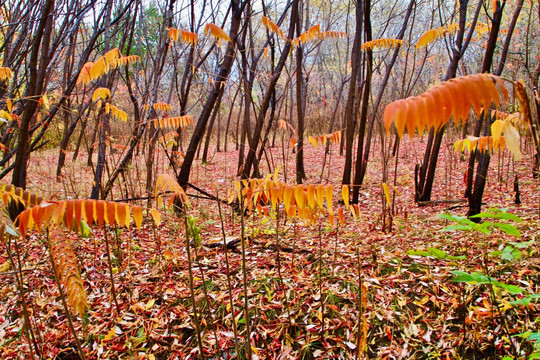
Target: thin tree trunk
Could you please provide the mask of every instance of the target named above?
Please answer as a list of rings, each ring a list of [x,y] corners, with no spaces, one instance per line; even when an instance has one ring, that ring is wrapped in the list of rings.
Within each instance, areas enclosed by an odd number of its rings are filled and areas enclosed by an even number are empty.
[[[204,134],[207,123],[221,91],[228,77],[234,61],[235,43],[237,40],[238,31],[241,23],[242,15],[245,3],[241,4],[236,0],[231,0],[231,5],[232,15],[229,36],[232,40],[228,43],[226,52],[223,60],[216,72],[212,88],[205,103],[187,149],[181,169],[177,179],[179,184],[184,188],[188,185],[191,169],[196,151]]]
[[[51,15],[54,9],[55,0],[47,0],[43,6],[42,15],[38,27],[34,36],[30,59],[28,64],[30,75],[29,81],[27,88],[25,104],[19,132],[19,138],[12,178],[12,184],[19,187],[26,188],[27,163],[30,156],[29,152],[30,138],[30,123],[37,109],[39,98],[42,96],[44,80],[49,60],[49,49],[53,27],[53,20]],[[41,57],[38,56],[41,48]]]
[[[291,48],[291,42],[287,41],[284,46],[283,51],[271,77],[257,117],[256,124],[251,141],[250,141],[248,153],[245,163],[243,167],[241,176],[245,179],[250,177],[251,171],[256,159],[255,158],[257,149],[260,139],[265,117],[269,107],[272,96],[272,91],[275,87],[283,69]],[[299,0],[294,0],[292,5],[291,18],[289,28],[288,37],[293,39],[295,26],[297,21],[298,13],[298,4]]]
[[[362,89],[362,98],[360,114],[360,121],[355,169],[355,174],[353,182],[352,195],[352,204],[358,204],[359,191],[361,179],[361,169],[363,160],[364,140],[366,128],[368,108],[371,91],[372,70],[373,56],[371,48],[366,50],[365,55],[366,59],[365,80]],[[364,20],[365,38],[367,42],[372,40],[371,15],[371,0],[364,0]]]
[[[470,216],[480,213],[482,200],[485,187],[490,160],[490,155],[488,151],[483,151],[479,156],[479,161],[473,189],[471,196],[469,198],[469,210],[467,215]],[[490,36],[488,40],[484,59],[482,67],[482,72],[490,72],[492,67],[494,53],[496,48],[497,40],[498,35],[502,19],[503,11],[506,1],[501,2],[498,0],[496,2],[496,9],[494,12],[492,20]],[[490,135],[490,125],[489,116],[484,111],[484,116],[481,116],[478,122],[478,128],[482,129],[482,124],[485,123],[485,131],[486,135]],[[475,155],[471,153],[471,159],[469,164],[471,164],[472,159]],[[510,32],[507,36],[511,36]]]
[[[352,154],[356,121],[355,105],[356,101],[357,87],[360,82],[361,73],[360,69],[361,65],[361,45],[363,33],[363,1],[357,1],[355,6],[356,12],[356,27],[351,56],[351,75],[348,95],[345,110],[345,122],[346,126],[345,135],[345,159],[344,170],[342,180],[342,184],[347,185],[351,184],[352,160]]]

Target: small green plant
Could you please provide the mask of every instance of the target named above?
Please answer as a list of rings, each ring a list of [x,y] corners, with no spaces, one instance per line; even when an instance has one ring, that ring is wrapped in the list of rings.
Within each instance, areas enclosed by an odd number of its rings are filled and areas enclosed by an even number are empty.
[[[432,257],[439,260],[447,259],[452,260],[462,260],[467,258],[463,255],[459,256],[454,256],[450,255],[444,251],[436,248],[429,247],[425,249],[427,250],[411,250],[407,253],[410,255],[423,256],[428,257]]]
[[[493,232],[494,228],[497,228],[508,235],[520,237],[520,231],[513,225],[508,223],[497,221],[486,221],[479,223],[469,219],[486,219],[507,220],[521,222],[520,218],[513,214],[506,212],[506,209],[489,208],[486,212],[481,213],[468,217],[455,216],[448,213],[440,214],[439,217],[456,223],[447,226],[442,230],[447,231],[455,231],[457,230],[473,232],[478,232],[489,235]]]
[[[522,222],[519,217],[510,213],[503,209],[490,208],[486,211],[469,217],[469,218],[450,215],[449,213],[438,215],[442,218],[455,223],[445,227],[443,231],[454,231],[458,230],[462,231],[477,232],[490,236],[495,229],[502,231],[505,235],[521,237],[519,230],[512,224],[504,221],[509,221]],[[521,299],[510,302],[513,307],[528,305],[531,301],[540,299],[540,294],[528,294],[526,290],[519,286],[502,282],[490,276],[490,272],[484,260],[484,270],[485,274],[478,272],[469,273],[464,271],[456,270],[450,272],[454,275],[452,281],[458,283],[466,283],[472,285],[487,285],[490,291],[492,302],[495,308],[499,310],[499,317],[506,329],[507,335],[509,334],[505,319],[500,310],[496,294],[500,295],[500,291],[495,291],[495,289],[504,290],[511,295],[525,295]],[[511,242],[495,251],[491,251],[488,255],[498,258],[505,262],[509,262],[519,260],[522,255],[522,250],[527,248],[532,245],[534,241],[533,240],[526,242]],[[525,332],[514,336],[519,336],[526,340],[534,342],[534,351],[529,355],[528,359],[540,359],[540,333]],[[428,248],[428,251],[410,251],[409,254],[425,256],[431,256],[439,259],[447,257],[445,253],[439,250]],[[473,222],[475,219],[490,219],[480,223]],[[504,358],[513,358],[508,356]]]
[[[192,216],[188,216],[187,220],[188,230],[189,235],[192,239],[196,248],[200,247],[201,243],[201,236],[200,234],[202,227],[197,225],[197,220],[196,218]]]

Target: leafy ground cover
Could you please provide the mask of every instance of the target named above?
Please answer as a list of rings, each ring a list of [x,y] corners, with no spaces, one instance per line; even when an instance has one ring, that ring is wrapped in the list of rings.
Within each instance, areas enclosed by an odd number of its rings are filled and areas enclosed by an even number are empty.
[[[493,209],[492,225],[481,228],[460,219],[466,212],[466,203],[432,205],[419,208],[414,202],[413,168],[422,155],[421,146],[404,139],[398,165],[386,179],[395,201],[395,212],[390,218],[382,185],[385,166],[375,158],[362,191],[357,217],[346,211],[344,225],[329,226],[327,217],[310,226],[269,215],[252,214],[245,218],[247,291],[250,320],[250,341],[253,358],[270,359],[355,358],[358,354],[381,359],[431,358],[436,359],[534,358],[540,326],[539,284],[540,216],[540,182],[531,178],[528,156],[515,164],[506,156],[494,160],[485,194],[485,208],[507,209],[503,214]],[[70,234],[88,297],[89,310],[82,318],[75,318],[74,324],[87,358],[158,359],[186,359],[199,357],[186,251],[184,220],[163,210],[159,227],[147,216],[142,229],[113,228],[108,231],[111,248],[111,263],[116,295],[113,300],[103,231],[97,230],[88,238]],[[188,212],[193,218],[193,228],[200,228],[200,239],[191,236],[196,309],[206,359],[246,358],[246,326],[240,217],[231,206],[222,205],[225,235],[230,247],[226,253],[219,245],[224,240],[216,201],[193,198]],[[17,242],[36,347],[43,358],[78,358],[53,275],[44,236],[35,233]],[[4,359],[28,358],[30,353],[13,270],[10,265],[4,244],[0,244],[0,357]],[[85,198],[93,176],[79,163],[67,169],[64,183],[56,184],[53,179],[55,154],[43,152],[31,163],[32,190],[48,198]],[[207,165],[197,164],[191,182],[226,199],[236,177],[237,152],[217,153]],[[434,199],[459,199],[464,188],[463,174],[467,164],[446,145],[439,172],[434,188]],[[342,160],[335,147],[322,180],[334,185],[334,199],[340,199]],[[306,157],[309,181],[319,182],[324,148],[308,147]],[[145,196],[142,178],[125,180],[130,197]],[[272,169],[282,163],[280,148],[269,152],[268,163]],[[514,205],[513,180],[519,175],[522,205]],[[157,173],[168,173],[164,157],[156,163]],[[291,155],[288,178],[293,179],[294,160]],[[123,189],[115,189],[114,198],[123,198]],[[235,343],[234,323],[238,330],[239,342]],[[142,164],[134,162],[132,173]]]

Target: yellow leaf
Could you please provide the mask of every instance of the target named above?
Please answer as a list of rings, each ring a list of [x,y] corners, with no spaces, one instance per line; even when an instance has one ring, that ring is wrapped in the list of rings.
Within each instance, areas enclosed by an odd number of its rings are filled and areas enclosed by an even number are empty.
[[[111,97],[111,93],[109,89],[108,88],[100,87],[94,91],[92,97],[92,101],[95,101],[99,99],[106,100]]]
[[[305,207],[305,199],[306,195],[304,190],[304,186],[300,185],[297,185],[295,188],[295,198],[298,208],[303,210]]]
[[[327,210],[329,214],[333,215],[333,189],[332,185],[326,185],[326,194]]]
[[[4,263],[0,265],[0,273],[7,272],[10,268],[11,264],[7,261],[5,262]]]
[[[151,299],[146,303],[145,307],[147,311],[148,310],[153,307],[155,303],[155,299]]]
[[[317,198],[317,202],[320,209],[322,210],[323,208],[324,202],[325,186],[321,184],[318,184],[316,187]]]
[[[11,78],[12,74],[13,73],[11,69],[7,67],[0,67],[0,81],[3,81],[8,80]]]
[[[317,139],[312,136],[310,136],[309,135],[308,140],[310,143],[311,144],[316,148],[318,147],[318,143]]]
[[[368,49],[374,49],[375,47],[382,48],[394,48],[402,45],[406,43],[406,41],[398,39],[394,39],[382,38],[383,39],[378,39],[369,41],[365,43],[361,46],[361,50],[364,51]]]
[[[502,135],[507,124],[506,121],[497,120],[496,119],[491,126],[491,131],[494,141],[498,143],[499,142]]]
[[[342,188],[342,198],[344,202],[346,208],[347,207],[348,209],[349,205],[349,189],[348,185],[343,185]]]
[[[157,227],[158,225],[158,228],[161,222],[161,213],[156,209],[151,209],[150,212],[153,219]]]
[[[317,203],[316,192],[316,188],[314,184],[310,184],[308,185],[307,186],[307,197],[310,210],[314,210]]]
[[[512,154],[515,160],[520,160],[522,156],[520,149],[520,140],[519,131],[512,125],[508,124],[504,129],[504,137],[507,147]]]
[[[386,200],[389,206],[391,204],[391,200],[390,191],[388,184],[384,183],[382,183],[382,186]]]
[[[294,197],[294,189],[292,186],[288,185],[286,185],[283,191],[283,201],[286,211],[288,211],[290,206],[291,206],[292,200]]]
[[[278,180],[278,175],[280,170],[280,166],[277,166],[274,172],[273,176],[273,180],[276,181]]]
[[[106,341],[110,340],[116,336],[115,328],[114,325],[103,339],[105,341]]]

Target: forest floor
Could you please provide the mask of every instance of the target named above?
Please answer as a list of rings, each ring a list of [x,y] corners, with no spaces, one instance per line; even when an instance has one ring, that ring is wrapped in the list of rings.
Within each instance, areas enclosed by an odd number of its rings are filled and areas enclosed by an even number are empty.
[[[532,179],[530,154],[515,163],[506,156],[493,155],[482,208],[504,209],[523,221],[493,219],[517,227],[520,237],[505,234],[506,227],[488,227],[490,235],[475,231],[443,231],[452,222],[437,216],[446,212],[458,217],[467,214],[467,202],[443,203],[420,207],[414,203],[414,166],[422,158],[425,139],[403,139],[397,166],[394,157],[389,158],[385,182],[381,146],[376,144],[359,200],[360,214],[356,219],[346,212],[344,225],[330,226],[326,218],[311,227],[288,220],[254,214],[246,217],[246,276],[251,332],[249,338],[254,359],[342,359],[357,358],[359,342],[366,341],[365,353],[369,359],[446,359],[527,358],[534,350],[534,343],[521,333],[540,333],[540,305],[532,294],[540,294],[540,181]],[[164,213],[159,229],[147,218],[142,229],[112,229],[112,263],[117,306],[112,296],[103,232],[99,229],[89,238],[70,235],[79,263],[90,306],[84,319],[74,317],[74,325],[88,359],[187,359],[199,356],[189,281],[183,219]],[[192,249],[197,314],[206,359],[246,358],[246,320],[244,312],[244,280],[240,239],[240,217],[230,206],[222,205],[226,241],[235,243],[227,253],[214,245],[223,241],[217,202],[193,197],[189,211],[201,228],[201,244]],[[36,232],[16,244],[22,265],[28,306],[37,350],[42,358],[72,359],[78,357],[54,278],[44,237]],[[57,151],[47,150],[32,155],[28,188],[48,199],[86,198],[90,193],[92,174],[82,156],[66,167],[62,183],[55,182]],[[28,359],[30,354],[14,272],[10,266],[5,243],[0,244],[0,359]],[[206,165],[197,160],[190,181],[206,191],[226,198],[236,177],[238,152],[216,153]],[[442,149],[432,200],[460,200],[464,191],[464,175],[468,157],[459,157],[447,143]],[[116,188],[113,199],[145,197],[146,171],[142,155],[132,166],[122,189]],[[321,182],[334,185],[334,199],[341,199],[342,158],[334,145]],[[305,163],[308,183],[320,183],[324,148],[306,145]],[[275,147],[263,161],[263,175],[281,165],[279,178],[285,181],[281,147]],[[396,190],[393,217],[383,211],[384,197],[381,182]],[[159,151],[154,162],[154,173],[172,173]],[[294,181],[294,155],[286,149],[287,182]],[[519,177],[522,205],[514,205],[514,175]],[[233,322],[237,325],[239,342],[235,345]],[[113,163],[120,155],[112,154],[109,160]]]

